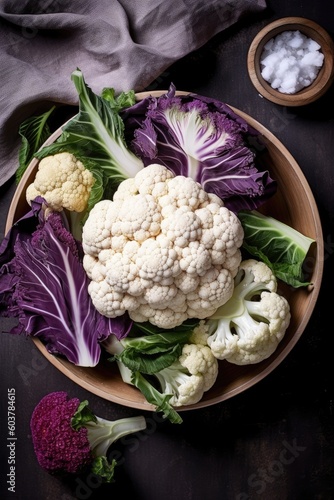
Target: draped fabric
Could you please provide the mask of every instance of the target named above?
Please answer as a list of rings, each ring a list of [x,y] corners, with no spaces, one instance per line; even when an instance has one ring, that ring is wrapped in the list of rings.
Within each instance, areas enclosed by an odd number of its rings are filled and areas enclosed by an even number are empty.
[[[262,11],[267,7],[264,0],[75,0],[0,0],[0,80],[1,84],[0,103],[0,185],[4,184],[16,171],[18,164],[18,150],[20,143],[18,129],[21,122],[33,114],[45,111],[55,104],[77,105],[77,94],[70,75],[77,68],[81,69],[87,82],[94,92],[100,93],[103,87],[112,87],[117,91],[133,89],[138,92],[144,90],[174,62],[202,46],[212,37],[247,15]]]

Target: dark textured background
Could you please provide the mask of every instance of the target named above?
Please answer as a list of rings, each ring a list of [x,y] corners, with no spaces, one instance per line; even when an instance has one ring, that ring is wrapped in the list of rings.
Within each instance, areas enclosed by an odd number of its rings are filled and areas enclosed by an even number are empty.
[[[204,47],[173,66],[152,84],[148,90],[167,88],[172,81],[179,90],[187,90],[217,98],[249,114],[275,134],[295,158],[306,176],[317,202],[323,228],[325,250],[324,275],[319,299],[309,324],[294,349],[280,365],[262,381],[238,396],[209,408],[182,413],[184,423],[180,426],[162,422],[147,412],[149,427],[133,445],[116,445],[123,459],[116,471],[116,483],[108,486],[99,486],[88,476],[66,481],[51,477],[39,468],[34,455],[30,436],[29,421],[33,408],[46,393],[56,390],[66,390],[73,396],[88,400],[98,415],[111,419],[140,414],[140,411],[110,403],[79,388],[44,359],[29,339],[19,338],[6,334],[11,322],[1,320],[0,368],[1,372],[1,434],[0,451],[1,499],[37,500],[121,498],[125,495],[135,500],[334,500],[333,378],[332,319],[333,276],[334,156],[333,87],[319,101],[301,108],[285,108],[271,103],[260,97],[248,78],[246,62],[249,45],[260,29],[277,18],[287,16],[303,16],[318,22],[333,36],[334,28],[334,8],[331,0],[281,0],[268,2],[268,9],[256,18],[248,18],[217,36]],[[17,427],[16,466],[16,493],[9,493],[6,486],[7,456],[6,440],[7,390],[10,386],[16,389],[16,423]],[[8,182],[0,191],[0,229],[2,238],[9,204],[15,189],[14,182]]]

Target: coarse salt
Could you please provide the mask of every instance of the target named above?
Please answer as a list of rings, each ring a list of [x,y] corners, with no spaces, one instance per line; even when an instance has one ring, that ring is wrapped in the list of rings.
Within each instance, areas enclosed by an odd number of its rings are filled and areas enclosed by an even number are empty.
[[[316,78],[324,60],[324,56],[320,49],[322,48],[317,42],[303,34],[298,30],[293,31],[284,31],[268,41],[264,47],[260,59],[262,77],[275,89],[282,93],[293,94],[310,85]]]

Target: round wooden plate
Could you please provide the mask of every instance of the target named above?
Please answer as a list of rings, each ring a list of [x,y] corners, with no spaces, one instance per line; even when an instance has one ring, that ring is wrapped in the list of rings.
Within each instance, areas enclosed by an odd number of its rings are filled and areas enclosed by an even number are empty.
[[[304,331],[316,305],[322,279],[324,256],[323,236],[320,218],[314,196],[302,171],[291,154],[273,134],[250,116],[240,110],[230,107],[260,133],[266,146],[266,151],[261,158],[264,168],[269,170],[273,178],[277,180],[278,186],[277,193],[260,209],[292,227],[316,241],[311,247],[306,263],[313,286],[309,288],[294,289],[284,285],[279,289],[289,301],[291,310],[291,321],[285,336],[272,356],[258,364],[243,366],[234,365],[225,361],[220,361],[219,374],[215,385],[205,393],[203,399],[196,404],[179,408],[178,411],[189,410],[210,406],[228,399],[246,390],[264,378],[278,366],[293,348]],[[102,356],[100,363],[95,368],[84,368],[76,366],[66,360],[48,353],[40,339],[32,339],[36,346],[50,362],[66,376],[85,389],[107,400],[126,406],[150,411],[155,410],[136,388],[123,382],[115,365],[107,361],[107,357]],[[25,189],[33,181],[39,161],[34,158],[23,176],[15,192],[9,209],[5,232],[9,230],[13,223],[25,214],[29,208],[25,198]],[[149,95],[158,96],[166,91],[149,92],[137,94],[138,101]],[[54,142],[62,132],[61,127],[51,135],[46,144]],[[188,92],[177,92],[182,95]]]

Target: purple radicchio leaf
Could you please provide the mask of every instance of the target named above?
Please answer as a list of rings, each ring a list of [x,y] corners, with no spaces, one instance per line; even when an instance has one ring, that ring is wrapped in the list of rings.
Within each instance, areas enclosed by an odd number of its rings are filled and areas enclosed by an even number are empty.
[[[104,340],[112,333],[119,339],[127,335],[132,325],[131,320],[125,315],[119,318],[108,318],[100,314],[93,305],[88,292],[89,281],[82,264],[82,250],[81,243],[75,240],[66,228],[63,213],[50,212],[44,220],[45,204],[43,199],[37,197],[33,205],[33,212],[39,220],[39,224],[29,237],[24,233],[17,231],[15,242],[9,234],[7,243],[12,245],[13,253],[3,244],[3,254],[15,255],[9,262],[3,263],[0,273],[0,291],[1,315],[6,316],[18,317],[19,323],[10,332],[18,334],[23,333],[40,338],[50,353],[63,355],[71,362],[80,366],[94,366],[99,362],[101,351],[100,342]]]
[[[123,116],[128,134],[128,140],[132,136],[131,146],[136,155],[141,157],[145,166],[153,162],[163,164],[177,175],[189,176],[201,184],[207,192],[213,192],[223,199],[226,206],[236,213],[240,210],[257,208],[276,192],[277,186],[267,170],[261,171],[257,165],[257,153],[263,147],[260,140],[259,133],[226,104],[216,100],[193,94],[176,96],[175,88],[172,84],[168,93],[156,98],[151,96],[127,109]],[[257,152],[253,149],[258,144]]]

